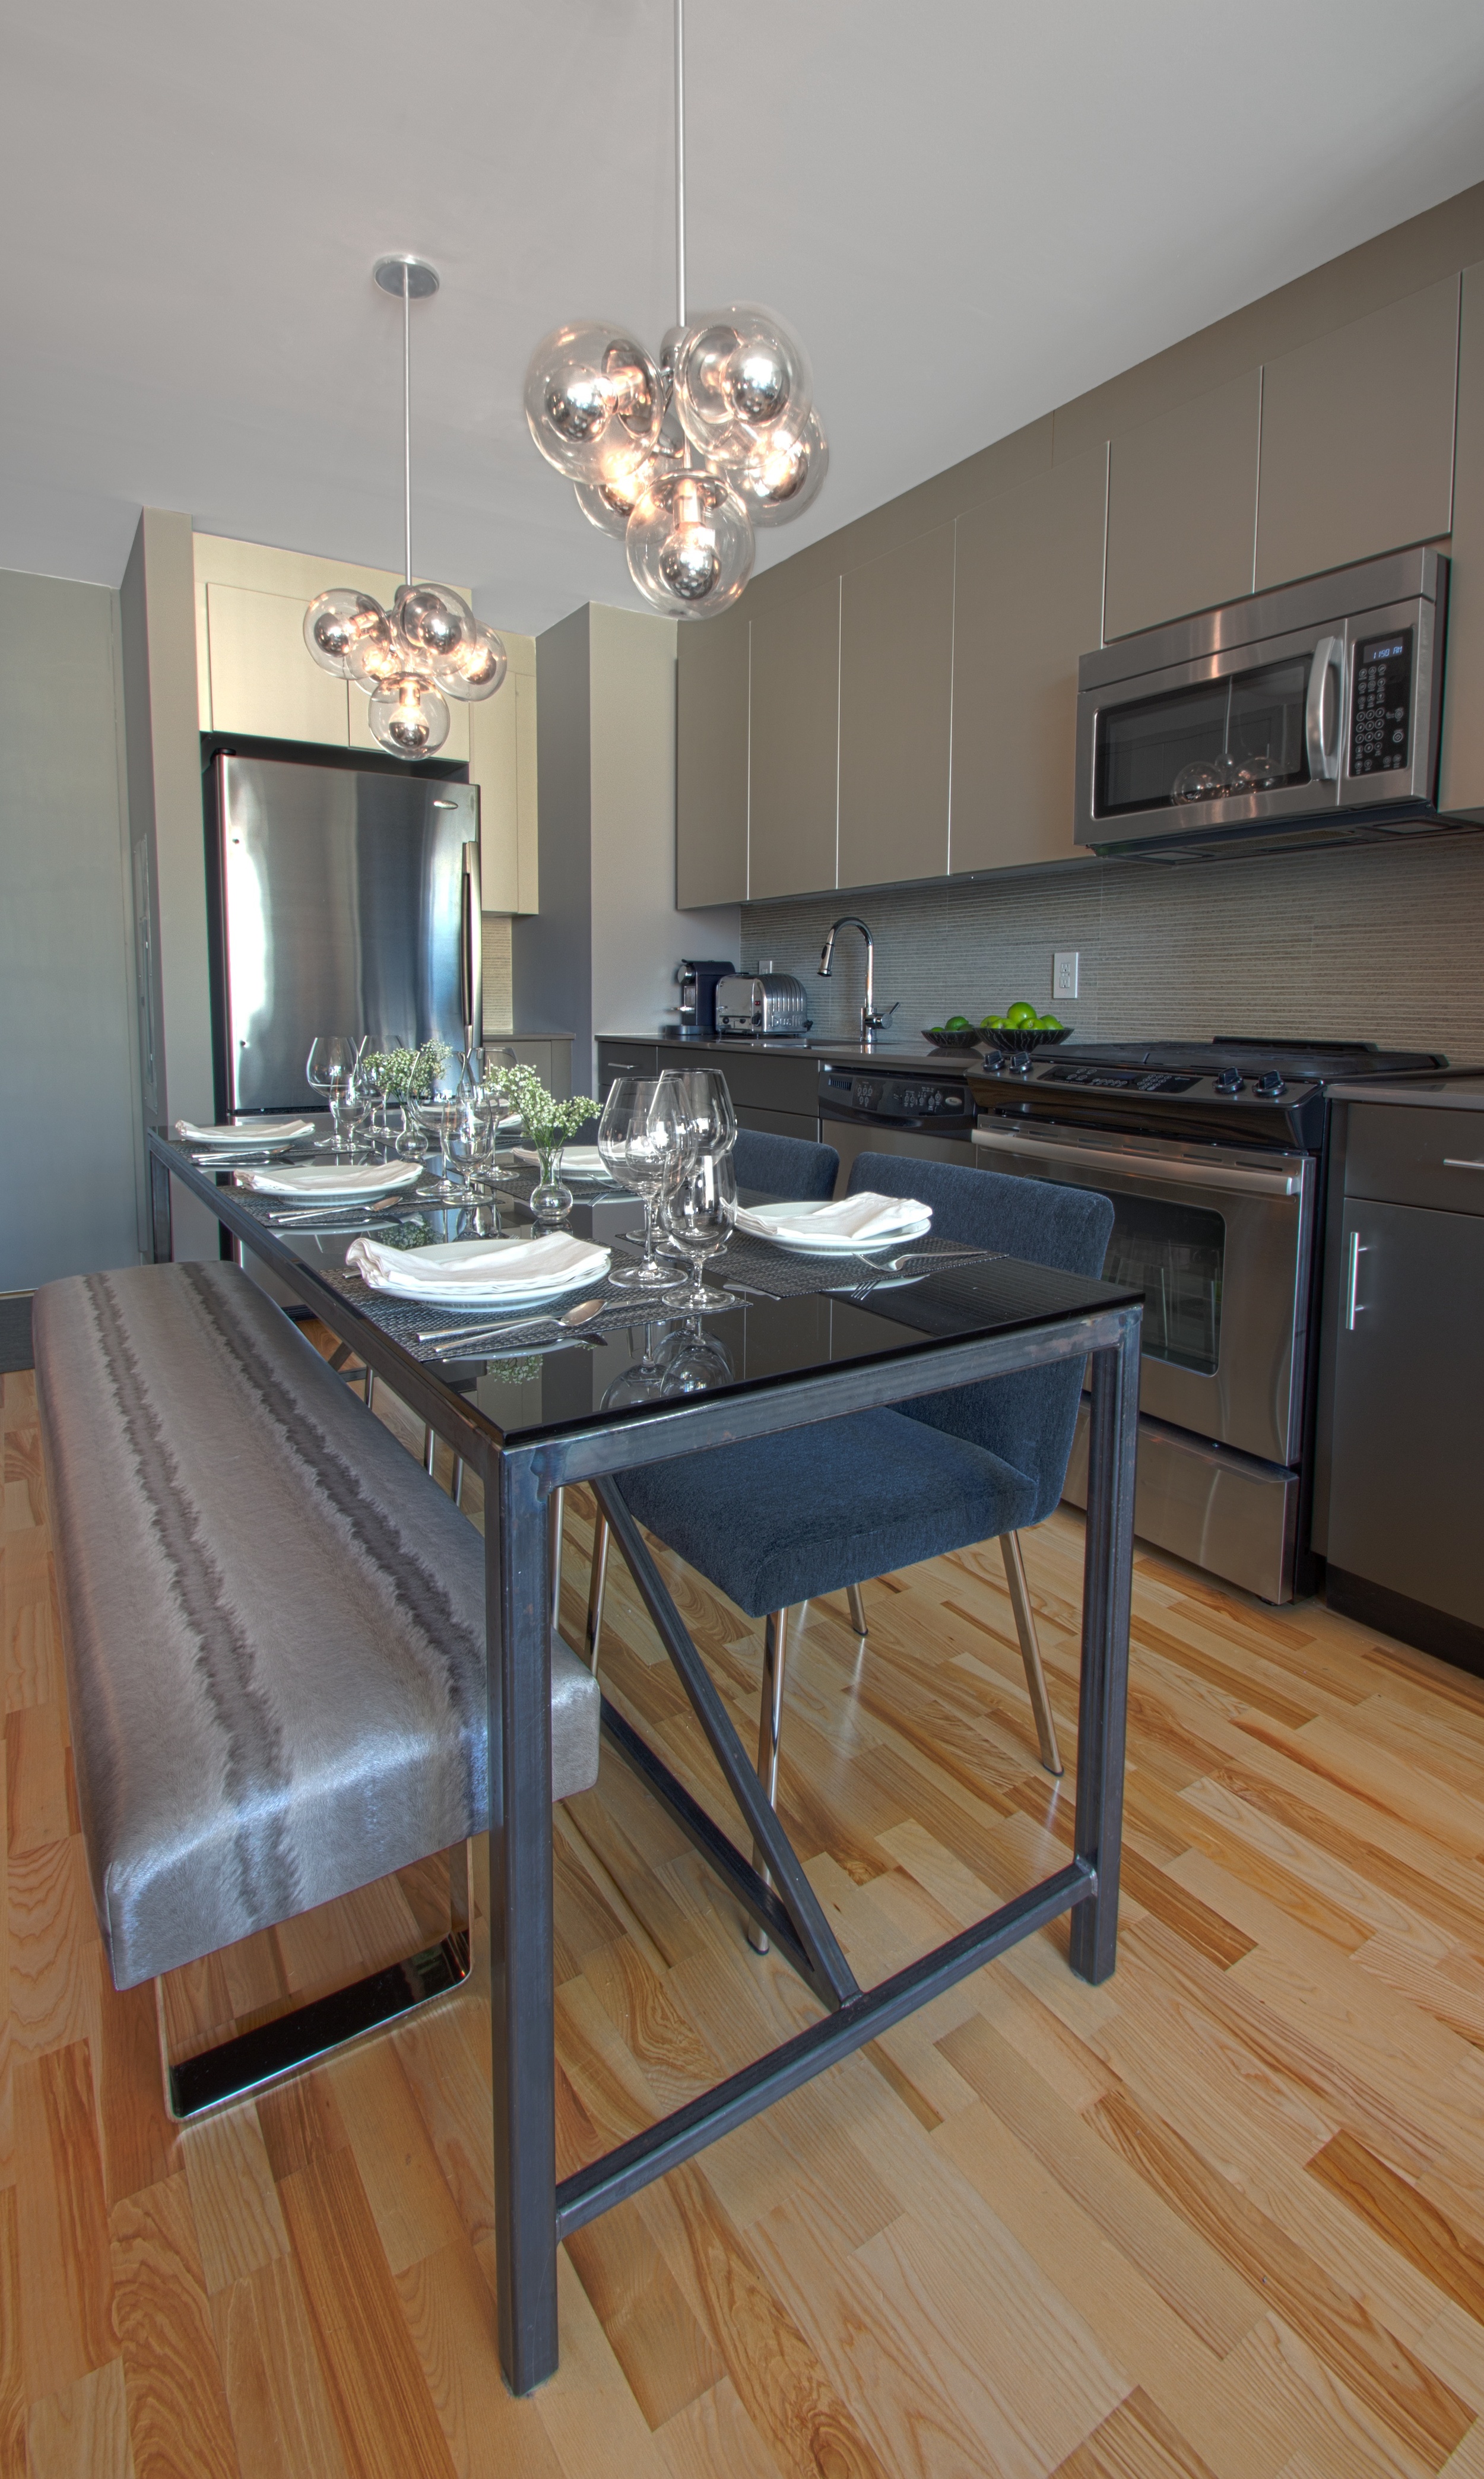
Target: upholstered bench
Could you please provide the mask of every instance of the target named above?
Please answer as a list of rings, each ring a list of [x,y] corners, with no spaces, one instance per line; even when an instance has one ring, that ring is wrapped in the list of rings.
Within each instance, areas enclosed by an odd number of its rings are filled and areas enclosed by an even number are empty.
[[[115,1984],[125,1990],[476,1836],[489,1827],[483,1546],[473,1528],[265,1294],[233,1265],[174,1264],[65,1279],[36,1293],[34,1323],[37,1380],[58,1572],[78,1797],[93,1898]],[[448,1986],[468,1968],[467,1924],[442,1946],[166,2073],[174,2113],[192,2114]],[[592,1786],[598,1772],[600,1695],[588,1671],[553,1634],[551,1649],[552,1796],[560,1800]]]

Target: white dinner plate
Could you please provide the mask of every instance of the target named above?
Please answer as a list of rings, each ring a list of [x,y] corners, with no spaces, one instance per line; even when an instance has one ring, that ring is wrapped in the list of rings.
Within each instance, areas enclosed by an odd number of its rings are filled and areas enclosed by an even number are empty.
[[[791,1251],[827,1256],[857,1256],[900,1248],[931,1231],[932,1213],[887,1233],[862,1240],[829,1233],[810,1238],[803,1228],[808,1218],[824,1210],[825,1202],[796,1202],[748,1209],[756,1221],[792,1226],[785,1232],[777,1226],[766,1234],[743,1230],[742,1236],[768,1238],[773,1243]]]
[[[257,1194],[301,1198],[312,1204],[333,1196],[371,1198],[417,1184],[424,1176],[425,1164],[420,1161],[375,1164],[327,1163],[284,1164],[262,1170],[244,1170],[237,1174],[240,1183]]]
[[[256,1151],[280,1150],[314,1134],[314,1123],[304,1119],[265,1118],[248,1124],[218,1124],[201,1127],[183,1121],[175,1123],[178,1140],[192,1146],[218,1148],[224,1152],[242,1149]]]
[[[418,1268],[432,1265],[454,1267],[473,1258],[530,1245],[529,1235],[511,1234],[494,1238],[438,1243],[400,1253],[397,1289],[364,1280],[384,1298],[419,1302],[456,1312],[511,1309],[556,1300],[564,1294],[597,1286],[607,1273],[611,1260],[607,1249],[595,1249],[592,1259],[575,1270],[569,1268],[556,1278],[511,1280],[486,1288],[417,1281]]]

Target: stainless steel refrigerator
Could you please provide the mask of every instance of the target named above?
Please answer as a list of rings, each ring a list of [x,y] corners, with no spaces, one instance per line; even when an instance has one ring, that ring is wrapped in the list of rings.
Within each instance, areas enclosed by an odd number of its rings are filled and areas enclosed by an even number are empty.
[[[219,754],[214,760],[213,946],[217,1103],[222,1112],[294,1110],[323,1102],[306,1083],[305,1061],[317,1034],[420,1043],[436,1035],[460,1051],[481,1035],[481,945],[477,787],[468,783]]]

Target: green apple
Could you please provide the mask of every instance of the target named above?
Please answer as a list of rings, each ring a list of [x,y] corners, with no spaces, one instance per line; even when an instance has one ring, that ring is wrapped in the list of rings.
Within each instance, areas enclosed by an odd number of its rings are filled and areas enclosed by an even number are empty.
[[[960,1014],[954,1014],[946,1019],[946,1030],[954,1032],[965,1031],[971,1029],[967,1018]]]
[[[981,1029],[987,1031],[997,1031],[1007,1029],[1005,1016],[991,1013],[981,1020]]]
[[[1065,1028],[1054,1014],[1047,1013],[1039,1016],[1036,1019],[1034,1030],[1046,1033],[1062,1032]]]
[[[1006,1010],[1006,1023],[1012,1029],[1035,1027],[1037,1010],[1024,1000],[1015,1002]]]

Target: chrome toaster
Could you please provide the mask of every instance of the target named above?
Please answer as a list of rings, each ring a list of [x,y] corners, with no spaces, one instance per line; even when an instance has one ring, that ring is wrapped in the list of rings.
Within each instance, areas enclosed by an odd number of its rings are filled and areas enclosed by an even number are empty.
[[[718,1034],[748,1037],[801,1036],[808,1033],[811,1023],[805,985],[791,974],[763,973],[729,975],[717,982],[715,993],[715,1021]]]

